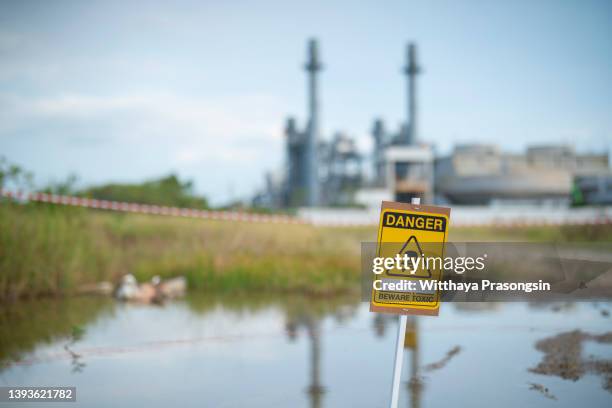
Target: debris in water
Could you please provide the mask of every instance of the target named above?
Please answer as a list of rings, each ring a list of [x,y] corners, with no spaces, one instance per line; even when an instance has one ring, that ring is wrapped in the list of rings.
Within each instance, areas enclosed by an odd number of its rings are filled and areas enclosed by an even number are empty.
[[[530,386],[529,390],[534,390],[539,392],[545,396],[546,397],[550,399],[556,400],[557,399],[554,395],[550,393],[548,388],[541,384],[537,383],[528,383]]]
[[[165,300],[178,298],[185,295],[187,287],[187,280],[183,277],[177,277],[168,279],[163,281],[156,275],[150,282],[146,282],[139,284],[133,275],[127,273],[122,279],[115,292],[116,299],[126,301],[131,301],[143,303],[163,303]]]
[[[429,372],[437,370],[442,368],[456,355],[461,351],[461,347],[460,346],[456,346],[447,352],[446,356],[439,361],[437,362],[426,365],[423,369],[425,372]]]
[[[593,341],[602,344],[612,344],[612,332],[608,332],[604,334],[598,335],[583,332],[579,330],[574,331],[567,332],[540,340],[535,345],[536,349],[544,353],[543,360],[535,367],[528,371],[538,374],[558,376],[565,379],[576,381],[581,378],[586,374],[595,374],[603,377],[603,388],[612,393],[612,360],[600,359],[590,355],[587,359],[582,357],[582,343],[585,341]]]

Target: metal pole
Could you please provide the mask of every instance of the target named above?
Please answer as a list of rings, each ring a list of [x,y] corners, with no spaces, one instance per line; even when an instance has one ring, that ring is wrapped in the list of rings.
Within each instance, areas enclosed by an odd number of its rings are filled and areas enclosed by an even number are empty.
[[[406,315],[399,315],[399,324],[397,334],[394,369],[393,372],[393,379],[391,399],[390,408],[398,408],[399,392],[399,388],[401,377],[403,358],[403,345],[406,331],[407,317]]]
[[[403,360],[403,355],[405,335],[406,331],[407,319],[407,315],[400,315],[398,328],[395,355],[395,360],[393,374],[393,379],[391,397],[390,408],[397,408],[399,399],[399,388],[400,384]],[[420,205],[420,198],[412,198],[412,205]]]

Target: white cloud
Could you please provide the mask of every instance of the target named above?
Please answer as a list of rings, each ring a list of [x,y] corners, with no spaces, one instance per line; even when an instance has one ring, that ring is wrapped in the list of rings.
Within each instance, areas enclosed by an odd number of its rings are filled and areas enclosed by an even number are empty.
[[[201,192],[216,196],[225,193],[227,184],[237,184],[239,195],[248,195],[265,170],[273,169],[282,157],[282,102],[266,94],[227,95],[205,99],[165,93],[140,94],[132,93],[104,96],[79,93],[67,93],[51,97],[29,99],[22,96],[0,94],[0,151],[2,146],[24,151],[24,139],[31,138],[30,146],[51,145],[64,160],[71,161],[70,156],[79,152],[95,160],[113,161],[120,157],[131,157],[131,163],[116,163],[125,169],[152,168],[158,174],[125,174],[128,178],[154,176],[173,170],[183,174],[208,174],[201,186]],[[97,158],[101,142],[112,155],[105,158]],[[223,186],[220,194],[210,180]],[[77,174],[87,170],[76,167]],[[30,126],[36,126],[31,132]]]
[[[14,129],[32,120],[47,121],[59,120],[73,122],[86,122],[104,119],[119,125],[123,142],[126,137],[139,141],[143,135],[149,137],[167,132],[178,142],[191,142],[220,147],[235,143],[236,147],[245,146],[249,148],[260,142],[271,142],[280,138],[282,127],[282,104],[276,98],[262,94],[231,95],[208,99],[183,97],[178,95],[158,94],[131,94],[104,96],[81,94],[63,94],[55,97],[26,99],[12,95],[0,95],[0,104],[4,111],[4,125]],[[111,139],[116,135],[108,134]]]

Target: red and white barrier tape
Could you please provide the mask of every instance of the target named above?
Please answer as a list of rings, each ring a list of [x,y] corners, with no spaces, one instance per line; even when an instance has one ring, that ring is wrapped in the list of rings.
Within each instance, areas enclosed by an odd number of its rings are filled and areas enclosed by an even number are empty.
[[[270,223],[287,224],[307,224],[308,222],[295,217],[284,215],[276,215],[260,214],[231,211],[216,211],[162,206],[102,200],[80,197],[41,193],[25,193],[19,191],[15,192],[4,190],[0,190],[0,196],[21,201],[25,200],[33,202],[39,202],[90,208],[123,212],[186,217],[216,220]]]
[[[102,200],[80,197],[59,195],[43,193],[34,193],[14,192],[0,189],[0,196],[21,201],[27,201],[48,203],[114,211],[195,218],[215,220],[284,224],[306,224],[321,227],[356,227],[375,226],[378,222],[378,217],[369,220],[355,221],[338,219],[332,222],[322,222],[310,219],[308,216],[301,218],[285,215],[274,215],[250,213],[233,211],[216,211],[162,206]],[[476,222],[453,220],[450,226],[457,227],[498,227],[505,228],[538,227],[570,225],[612,225],[612,218],[603,214],[597,217],[587,218],[545,220],[547,219],[525,219],[499,218]]]
[[[599,217],[573,219],[569,218],[565,219],[550,220],[534,219],[525,219],[521,220],[515,219],[496,219],[483,222],[479,222],[451,221],[451,227],[470,228],[488,227],[505,228],[548,227],[573,226],[604,225],[612,225],[612,218],[605,216],[597,216]]]

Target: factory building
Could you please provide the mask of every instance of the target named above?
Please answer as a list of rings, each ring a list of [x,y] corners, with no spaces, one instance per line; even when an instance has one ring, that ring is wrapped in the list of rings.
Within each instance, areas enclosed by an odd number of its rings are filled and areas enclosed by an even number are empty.
[[[538,205],[602,204],[612,204],[612,182],[608,154],[577,154],[571,146],[553,145],[528,147],[524,154],[503,153],[496,145],[457,145],[451,155],[444,157],[435,157],[433,147],[418,140],[416,78],[420,71],[414,45],[408,44],[404,73],[407,77],[407,123],[395,133],[388,132],[383,121],[376,120],[372,129],[373,145],[373,179],[370,185],[360,190],[356,196],[358,202],[367,206],[379,206],[382,199],[409,202],[412,197],[419,196],[423,202],[450,205],[484,205],[507,204]]]
[[[307,74],[307,118],[304,128],[300,129],[294,117],[289,117],[286,122],[285,129],[286,162],[282,176],[267,174],[265,189],[254,198],[253,204],[257,206],[276,208],[299,207],[346,206],[354,203],[354,193],[362,184],[362,156],[358,150],[354,139],[342,132],[338,132],[328,140],[320,136],[319,112],[320,108],[319,91],[319,74],[323,67],[320,58],[317,40],[312,39],[308,42],[307,53],[307,61],[304,67]]]
[[[588,192],[597,191],[599,195],[585,197],[587,202],[594,203],[591,199],[597,197],[603,201],[605,192],[600,189],[601,182],[597,185],[597,189],[590,188],[588,180],[602,176],[609,172],[608,154],[578,154],[570,146],[529,146],[524,154],[514,154],[501,152],[495,145],[461,145],[456,147],[451,155],[436,159],[435,168],[435,190],[437,201],[455,204],[482,205],[514,203],[541,205],[568,205],[573,201],[572,193],[580,179]]]
[[[493,144],[458,145],[449,156],[435,157],[434,146],[421,140],[418,129],[417,77],[421,71],[417,58],[417,50],[414,44],[407,44],[403,73],[406,77],[406,121],[395,131],[389,131],[381,119],[375,120],[372,128],[373,148],[371,153],[372,171],[369,180],[364,179],[362,168],[363,157],[358,150],[354,139],[342,133],[336,133],[330,140],[320,136],[319,75],[322,65],[316,40],[310,40],[307,49],[307,61],[304,67],[307,74],[307,120],[301,130],[293,116],[287,119],[285,127],[286,164],[281,171],[266,175],[266,188],[254,198],[253,205],[270,208],[354,206],[379,207],[381,200],[410,202],[413,197],[420,197],[423,203],[433,203],[451,205],[491,205],[507,203],[532,205],[607,204],[612,204],[612,175],[607,154],[578,154],[569,146],[557,145],[528,147],[524,154],[506,153]]]
[[[362,157],[357,148],[355,140],[344,133],[337,132],[329,143],[321,143],[320,153],[321,161],[321,201],[323,205],[332,206],[348,206],[354,204],[354,194],[363,185],[363,180]]]
[[[370,187],[360,191],[360,198],[386,195],[387,199],[397,201],[410,202],[413,197],[420,197],[423,203],[432,203],[433,197],[434,152],[432,145],[421,142],[418,137],[417,116],[417,76],[421,71],[417,60],[416,45],[408,44],[406,51],[406,64],[403,71],[407,78],[406,87],[406,122],[397,132],[393,133],[388,132],[384,123],[381,119],[375,120],[372,131],[373,142],[373,179]]]

